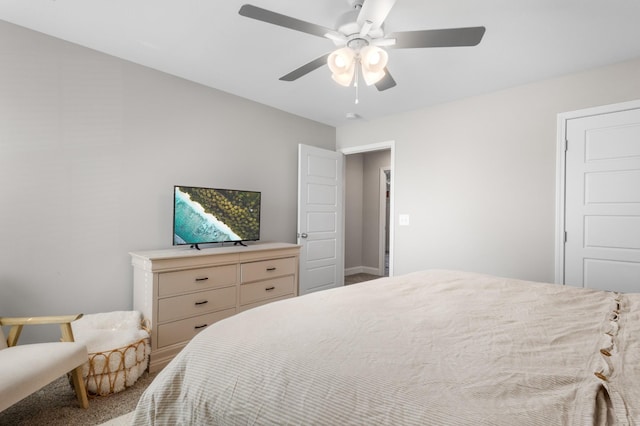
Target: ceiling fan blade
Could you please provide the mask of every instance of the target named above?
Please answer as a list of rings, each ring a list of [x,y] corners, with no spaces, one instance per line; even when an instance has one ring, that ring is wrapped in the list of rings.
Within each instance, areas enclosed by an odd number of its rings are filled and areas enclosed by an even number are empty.
[[[242,16],[269,23],[279,26],[310,34],[323,37],[328,33],[335,33],[335,30],[294,18],[258,7],[248,4],[244,4],[240,9],[238,13]]]
[[[391,75],[388,69],[389,68],[385,68],[385,75],[381,80],[376,83],[375,84],[375,85],[378,90],[379,91],[383,91],[391,88],[396,86],[397,84]]]
[[[396,1],[397,0],[364,0],[364,2],[357,18],[357,24],[361,27],[369,21],[371,26],[369,31],[378,29],[382,25]],[[365,34],[361,36],[367,35]]]
[[[485,27],[469,27],[465,28],[459,28],[413,31],[399,32],[389,35],[389,38],[396,38],[396,44],[388,47],[392,48],[418,48],[441,47],[472,46],[479,44],[482,39],[485,32]]]
[[[293,81],[309,73],[322,66],[327,64],[329,53],[328,53],[308,63],[285,75],[279,78],[279,80],[284,81]]]

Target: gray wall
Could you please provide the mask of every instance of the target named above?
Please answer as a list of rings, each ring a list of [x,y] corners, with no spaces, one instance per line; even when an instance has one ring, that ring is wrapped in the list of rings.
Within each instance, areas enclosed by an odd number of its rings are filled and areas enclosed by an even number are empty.
[[[345,156],[345,248],[345,270],[352,268],[360,268],[363,264],[362,242],[363,222],[363,180],[364,154],[354,154]]]
[[[132,273],[128,251],[171,247],[172,191],[175,184],[255,190],[263,192],[262,217],[262,240],[296,242],[297,164],[297,144],[302,143],[335,150],[335,128],[327,126],[0,21],[0,181],[3,191],[0,215],[0,316],[104,312],[132,308]]]
[[[534,83],[438,106],[337,128],[337,149],[394,140],[395,234],[394,275],[429,268],[450,268],[544,281],[554,281],[555,202],[557,113],[602,105],[640,99],[640,59],[616,65]],[[410,214],[410,226],[397,226],[398,214]]]
[[[364,154],[363,217],[362,219],[363,225],[363,266],[376,269],[380,267],[379,261],[380,241],[380,199],[382,195],[380,192],[380,169],[385,168],[390,166],[390,150],[377,151],[369,152]]]

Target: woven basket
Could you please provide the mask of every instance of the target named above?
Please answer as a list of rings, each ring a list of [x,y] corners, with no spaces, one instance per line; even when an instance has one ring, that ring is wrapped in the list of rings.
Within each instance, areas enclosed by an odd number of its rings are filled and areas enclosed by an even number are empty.
[[[83,368],[83,375],[88,394],[95,396],[104,396],[121,391],[128,387],[132,386],[140,376],[146,369],[148,364],[148,356],[150,352],[149,338],[145,338],[123,347],[103,352],[89,353],[89,359]]]
[[[136,311],[115,311],[110,312],[86,315],[72,324],[75,340],[86,344],[88,351],[88,360],[83,366],[83,378],[89,396],[104,396],[121,391],[133,385],[147,368],[150,350],[148,321],[144,320],[141,313]]]

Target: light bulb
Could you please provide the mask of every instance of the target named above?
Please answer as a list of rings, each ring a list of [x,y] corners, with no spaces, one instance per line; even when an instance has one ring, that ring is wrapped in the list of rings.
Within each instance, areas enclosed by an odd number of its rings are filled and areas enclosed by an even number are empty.
[[[381,58],[379,53],[374,51],[374,52],[370,54],[368,58],[367,58],[370,65],[377,65]]]

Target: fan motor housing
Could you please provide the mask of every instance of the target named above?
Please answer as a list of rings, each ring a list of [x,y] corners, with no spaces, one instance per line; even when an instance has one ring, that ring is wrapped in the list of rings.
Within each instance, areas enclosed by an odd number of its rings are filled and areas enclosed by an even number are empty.
[[[338,18],[336,26],[339,32],[348,36],[355,33],[359,33],[360,29],[357,23],[357,18],[359,13],[359,9],[354,9],[344,13]]]
[[[361,9],[358,7],[342,14],[337,21],[336,27],[339,32],[350,38],[359,34],[361,30],[360,25],[356,22]],[[380,38],[384,36],[383,26],[379,28],[371,31],[368,34],[369,39]]]

